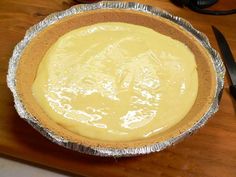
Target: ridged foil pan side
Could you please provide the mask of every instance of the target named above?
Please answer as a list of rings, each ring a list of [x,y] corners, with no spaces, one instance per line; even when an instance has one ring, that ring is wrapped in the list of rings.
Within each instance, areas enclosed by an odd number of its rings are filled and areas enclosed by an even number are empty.
[[[218,110],[224,83],[225,68],[219,54],[212,48],[207,37],[202,33],[197,30],[187,21],[179,17],[171,15],[171,14],[163,10],[151,6],[133,2],[104,1],[99,3],[78,5],[72,7],[64,11],[53,13],[37,24],[28,29],[22,41],[21,41],[15,46],[11,59],[10,57],[7,79],[7,83],[14,96],[15,107],[19,115],[43,135],[55,143],[69,149],[92,155],[101,156],[112,156],[116,157],[127,156],[135,156],[148,153],[161,151],[167,147],[173,145],[203,126],[212,115]],[[65,17],[88,11],[96,10],[99,9],[119,9],[143,12],[156,16],[160,16],[177,24],[182,28],[192,34],[207,51],[211,57],[216,73],[217,84],[214,99],[208,111],[200,119],[195,125],[186,131],[175,137],[162,142],[158,142],[154,144],[136,148],[125,148],[123,149],[96,147],[87,147],[83,145],[72,142],[57,135],[45,127],[44,127],[28,112],[26,110],[16,90],[16,72],[18,63],[21,57],[21,55],[24,49],[33,38],[42,30],[62,19]]]

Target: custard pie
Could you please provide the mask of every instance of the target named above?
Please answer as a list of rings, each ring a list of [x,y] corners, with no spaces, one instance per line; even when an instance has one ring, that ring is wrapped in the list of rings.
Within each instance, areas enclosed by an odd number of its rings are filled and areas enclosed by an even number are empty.
[[[41,31],[28,45],[24,50],[17,68],[16,84],[17,90],[25,107],[42,125],[58,135],[75,143],[92,146],[122,148],[127,147],[137,147],[163,141],[176,136],[192,127],[204,114],[208,110],[215,93],[216,83],[214,67],[207,52],[194,37],[174,23],[160,17],[156,17],[139,12],[119,10],[96,10],[82,13],[64,18]]]

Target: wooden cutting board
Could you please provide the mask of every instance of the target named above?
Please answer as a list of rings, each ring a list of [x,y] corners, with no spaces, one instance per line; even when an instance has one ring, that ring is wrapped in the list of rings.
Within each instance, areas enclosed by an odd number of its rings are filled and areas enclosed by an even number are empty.
[[[193,135],[178,144],[159,153],[154,153],[132,158],[104,158],[85,155],[65,149],[54,144],[43,137],[18,116],[14,108],[13,99],[11,94],[6,84],[6,76],[9,58],[16,43],[20,41],[26,30],[32,25],[38,22],[50,13],[65,9],[75,4],[75,1],[57,0],[0,0],[0,7],[0,94],[0,153],[5,154],[28,161],[80,175],[95,177],[106,177],[110,176],[117,177],[129,176],[133,177],[142,176],[155,177],[159,176],[164,177],[236,177],[236,103],[229,94],[228,83],[228,79],[226,76],[226,83],[219,111],[207,124]],[[206,34],[209,38],[214,48],[219,49],[210,26],[214,25],[224,33],[231,47],[233,53],[236,59],[236,15],[222,16],[215,16],[201,15],[193,12],[187,9],[182,9],[175,6],[167,0],[140,0],[139,2],[159,7],[188,20],[198,29]],[[223,0],[213,8],[217,9],[236,8],[236,4],[232,1],[228,0]]]

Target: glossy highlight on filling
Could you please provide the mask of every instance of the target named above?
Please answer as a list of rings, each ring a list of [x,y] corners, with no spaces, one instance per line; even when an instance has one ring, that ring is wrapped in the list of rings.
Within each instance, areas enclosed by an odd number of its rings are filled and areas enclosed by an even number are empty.
[[[184,118],[193,105],[197,95],[198,87],[198,78],[196,65],[194,55],[186,45],[180,42],[146,27],[130,24],[118,22],[107,22],[79,28],[69,32],[60,37],[50,48],[45,55],[40,63],[36,77],[32,87],[32,93],[38,103],[50,118],[65,128],[73,132],[83,136],[95,139],[113,141],[124,141],[140,139],[152,136],[165,130],[173,126]]]

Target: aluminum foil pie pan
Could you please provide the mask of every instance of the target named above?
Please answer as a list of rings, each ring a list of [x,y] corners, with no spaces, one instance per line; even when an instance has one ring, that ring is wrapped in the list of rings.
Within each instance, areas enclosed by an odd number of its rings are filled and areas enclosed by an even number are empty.
[[[224,79],[225,69],[222,61],[219,55],[211,46],[206,35],[193,28],[191,24],[185,20],[179,17],[171,15],[171,14],[163,10],[154,7],[133,2],[106,1],[90,4],[76,5],[64,11],[53,13],[37,24],[31,27],[26,33],[22,41],[17,44],[10,59],[7,77],[7,83],[14,96],[15,107],[19,115],[33,127],[50,140],[57,144],[69,149],[92,155],[101,156],[114,156],[118,157],[125,156],[135,156],[143,154],[147,154],[153,152],[158,152],[178,142],[192,133],[204,125],[211,116],[218,110],[224,83]],[[212,61],[216,74],[216,86],[214,98],[208,110],[192,127],[176,136],[165,141],[155,143],[150,145],[146,145],[139,147],[118,148],[104,147],[92,147],[76,143],[62,137],[45,127],[34,117],[27,111],[16,89],[16,74],[18,63],[25,48],[34,37],[41,31],[66,17],[89,11],[97,10],[99,9],[121,9],[145,13],[154,16],[158,16],[175,23],[195,37],[202,46],[208,53]]]

